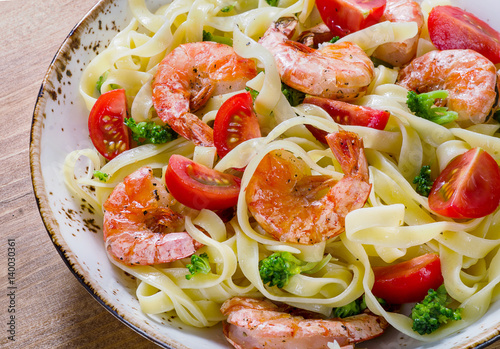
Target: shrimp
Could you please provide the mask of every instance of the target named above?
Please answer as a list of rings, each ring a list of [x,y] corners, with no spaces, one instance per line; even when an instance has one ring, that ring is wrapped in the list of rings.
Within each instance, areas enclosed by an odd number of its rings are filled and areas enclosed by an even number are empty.
[[[311,175],[308,166],[289,152],[277,150],[269,153],[262,159],[250,181],[246,190],[246,200],[249,209],[255,219],[265,231],[272,235],[276,240],[304,244],[314,244],[334,237],[343,232],[347,213],[363,206],[367,199],[372,186],[368,182],[368,166],[364,153],[363,142],[355,133],[343,131],[327,135],[328,143],[335,156],[340,163],[345,176],[336,183],[328,176]]]
[[[374,338],[382,334],[388,325],[384,318],[369,313],[365,313],[342,319],[338,318],[332,319],[307,318],[290,314],[269,301],[249,298],[235,297],[224,302],[221,308],[223,315],[228,316],[227,321],[223,323],[223,332],[227,340],[237,349],[261,348],[270,349],[278,348],[283,349],[328,349],[328,343],[336,341],[343,349],[354,348],[354,344]]]
[[[169,125],[172,129],[185,138],[193,141],[196,145],[213,146],[213,130],[192,113],[202,107],[211,96],[233,91],[237,91],[244,88],[246,82],[257,75],[256,65],[254,61],[240,57],[235,52],[232,47],[212,42],[185,43],[176,48],[163,59],[159,66],[152,85],[153,90],[152,97],[154,106],[160,119]]]
[[[281,18],[269,28],[259,42],[272,53],[275,59],[279,73],[283,82],[293,88],[308,94],[327,98],[347,101],[356,99],[365,94],[368,86],[374,77],[374,66],[371,60],[361,48],[355,44],[348,42],[328,45],[316,50],[298,42],[288,40],[294,33],[297,22],[296,18]]]
[[[417,35],[402,42],[387,43],[379,46],[373,54],[373,57],[377,58],[394,66],[398,67],[410,62],[411,59],[414,58],[417,50],[418,41],[424,22],[424,17],[419,3],[411,0],[387,0],[386,7],[380,21],[401,22],[416,22],[418,27],[418,31]]]
[[[457,123],[464,127],[485,122],[494,104],[497,95],[495,90],[497,81],[496,69],[492,62],[479,53],[466,49],[458,49],[456,50],[431,51],[424,55],[415,59],[407,66],[399,72],[397,84],[411,90],[421,93],[443,89],[449,91],[447,101],[443,101],[449,109],[458,113]]]
[[[184,217],[172,210],[171,206],[175,203],[175,199],[169,194],[164,186],[153,175],[151,168],[143,167],[125,178],[123,182],[118,184],[104,204],[104,215],[103,234],[107,250],[112,257],[122,263],[132,265],[150,265],[170,262],[192,255],[201,245],[192,239],[190,235],[185,232],[174,232],[184,227]]]

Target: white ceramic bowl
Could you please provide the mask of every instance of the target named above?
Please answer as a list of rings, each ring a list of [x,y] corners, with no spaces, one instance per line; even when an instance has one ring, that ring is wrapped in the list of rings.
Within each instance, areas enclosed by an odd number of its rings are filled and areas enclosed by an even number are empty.
[[[57,53],[43,82],[34,113],[30,154],[33,183],[42,218],[53,243],[70,269],[92,295],[106,308],[127,325],[159,345],[168,348],[230,348],[222,334],[220,326],[209,329],[194,329],[180,323],[159,324],[141,312],[134,294],[135,288],[131,280],[109,262],[104,249],[101,230],[103,220],[83,203],[76,201],[63,183],[61,174],[65,156],[73,150],[91,147],[87,126],[87,112],[78,91],[78,84],[85,65],[100,51],[105,47],[120,28],[124,28],[131,18],[126,1],[101,0],[84,18],[69,35]],[[374,348],[440,348],[485,347],[500,337],[500,302],[496,302],[479,322],[437,343],[422,344],[391,330],[380,339],[367,343],[363,343],[363,347]],[[487,21],[499,31],[500,2],[496,0],[463,0],[455,2]],[[147,0],[148,6],[154,8],[160,5],[161,1]]]

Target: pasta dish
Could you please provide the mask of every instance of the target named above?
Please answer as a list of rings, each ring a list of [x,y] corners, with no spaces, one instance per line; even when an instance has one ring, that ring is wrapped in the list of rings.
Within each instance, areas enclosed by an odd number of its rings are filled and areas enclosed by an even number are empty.
[[[449,1],[373,0],[366,2],[351,0],[262,0],[240,1],[206,0],[174,0],[151,12],[144,0],[128,0],[133,19],[112,39],[107,48],[86,64],[79,89],[89,111],[89,134],[95,148],[75,150],[67,156],[63,174],[68,187],[103,215],[103,244],[111,263],[137,279],[136,296],[143,312],[152,316],[176,316],[187,325],[203,328],[223,322],[224,335],[235,348],[353,348],[356,343],[380,336],[389,325],[408,336],[427,342],[441,339],[477,321],[500,296],[500,141],[497,87],[499,58],[474,46],[455,47],[446,30],[471,32],[488,47],[499,44],[486,39],[498,33]]]

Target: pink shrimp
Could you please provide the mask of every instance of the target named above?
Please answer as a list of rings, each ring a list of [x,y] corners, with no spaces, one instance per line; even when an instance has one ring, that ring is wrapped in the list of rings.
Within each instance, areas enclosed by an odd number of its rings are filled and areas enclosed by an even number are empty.
[[[409,62],[415,56],[421,31],[424,23],[424,17],[419,3],[412,0],[387,0],[386,7],[382,17],[380,21],[401,22],[413,22],[417,23],[418,29],[417,35],[402,42],[387,43],[378,47],[373,54],[373,57],[377,58],[394,66],[401,66]]]
[[[457,122],[463,127],[484,122],[494,106],[497,94],[496,90],[497,76],[496,68],[491,61],[474,50],[456,50],[432,51],[415,59],[407,66],[399,72],[397,84],[414,91],[421,93],[443,89],[448,91],[448,99],[444,101],[449,109],[458,113]]]
[[[184,227],[184,218],[181,214],[174,212],[171,208],[175,201],[165,188],[161,182],[154,177],[151,168],[143,167],[125,178],[123,182],[118,184],[104,204],[104,221],[103,234],[107,250],[112,257],[122,263],[132,265],[150,265],[170,262],[192,255],[201,245],[185,232],[174,232]]]
[[[273,54],[282,80],[286,84],[298,90],[311,95],[340,100],[352,100],[363,96],[374,76],[374,66],[371,60],[360,47],[350,42],[328,45],[316,50],[298,42],[289,40],[294,32],[298,21],[294,18],[282,18],[273,24],[266,32],[259,42]]]
[[[158,115],[162,121],[166,122],[171,128],[182,136],[193,141],[196,145],[213,146],[213,130],[192,113],[202,107],[211,96],[233,91],[237,91],[244,88],[247,81],[256,76],[257,72],[255,62],[241,57],[236,54],[232,47],[212,42],[185,43],[176,48],[163,59],[159,66],[153,82],[153,103]]]
[[[246,189],[246,200],[249,209],[253,216],[263,229],[279,241],[307,244],[313,244],[334,237],[343,232],[347,213],[363,206],[366,201],[372,187],[368,182],[368,166],[364,153],[363,142],[355,133],[343,131],[327,135],[328,144],[339,162],[345,175],[341,180],[336,183],[327,176],[319,176],[309,175],[308,168],[303,161],[298,159],[291,153],[284,151],[275,151],[267,154],[259,164]],[[320,195],[327,191],[326,195]]]
[[[221,308],[221,312],[228,317],[223,326],[223,331],[226,338],[235,349],[328,349],[328,344],[336,341],[343,349],[354,348],[354,344],[374,338],[382,334],[388,325],[383,318],[369,313],[365,313],[342,319],[321,319],[317,318],[307,319],[301,316],[292,315],[269,301],[249,298],[236,297],[225,301]]]

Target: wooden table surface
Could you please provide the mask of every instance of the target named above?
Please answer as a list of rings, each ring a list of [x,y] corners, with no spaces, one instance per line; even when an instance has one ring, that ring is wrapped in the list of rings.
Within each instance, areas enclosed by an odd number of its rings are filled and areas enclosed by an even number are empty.
[[[32,188],[29,164],[29,143],[32,114],[40,84],[53,57],[63,40],[73,27],[94,4],[96,0],[15,0],[0,2],[0,64],[1,68],[0,91],[0,128],[2,136],[0,140],[0,223],[2,238],[0,256],[2,284],[1,299],[0,347],[31,348],[159,348],[128,328],[110,314],[90,296],[68,269],[52,244],[39,215]],[[15,239],[15,297],[8,296],[7,274],[8,246],[9,239]],[[15,341],[9,340],[9,308],[15,310]],[[500,349],[500,343],[496,342],[490,349]]]
[[[2,244],[0,255],[2,288],[1,295],[0,347],[25,348],[157,348],[159,347],[131,330],[104,309],[81,285],[68,269],[52,244],[39,215],[32,188],[29,163],[29,144],[32,115],[40,85],[52,59],[61,44],[73,27],[93,6],[97,0],[15,0],[0,2],[0,65],[1,69],[0,98],[0,127],[2,136],[0,140],[0,221]],[[7,296],[7,249],[8,239],[15,239],[15,285],[15,342],[7,339],[10,300]]]

